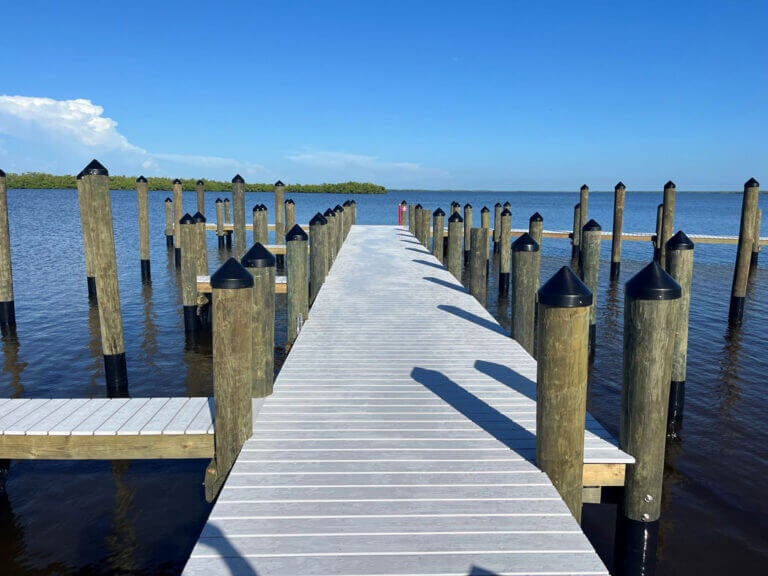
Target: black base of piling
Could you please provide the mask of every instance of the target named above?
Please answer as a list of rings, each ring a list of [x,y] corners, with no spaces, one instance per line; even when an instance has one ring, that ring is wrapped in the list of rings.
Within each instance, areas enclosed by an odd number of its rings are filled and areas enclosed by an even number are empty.
[[[505,297],[509,295],[510,273],[499,273],[499,278],[498,282],[499,286],[499,297]]]
[[[494,241],[493,244],[493,253],[496,254],[500,253],[500,242],[498,241]]]
[[[592,359],[595,353],[596,337],[596,324],[590,324],[589,329],[589,348],[588,346],[589,353],[589,357]]]
[[[465,249],[464,254],[464,263],[466,266],[469,262],[470,258],[470,251],[466,251]]]
[[[175,248],[174,251],[174,259],[176,269],[181,267],[181,249],[179,248]]]
[[[661,261],[660,260],[660,255],[661,253],[660,248],[654,247],[653,252],[653,260],[657,262]]]
[[[227,231],[226,238],[226,247],[228,248],[232,248],[232,233],[231,231]]]
[[[572,245],[571,259],[574,260],[578,260],[580,252],[579,246],[577,245]]]
[[[739,323],[743,320],[744,305],[745,297],[732,296],[730,301],[729,318],[729,323]]]
[[[196,304],[191,306],[183,306],[183,312],[184,320],[185,332],[197,332],[200,328],[200,322],[199,318],[197,314],[197,308]]]
[[[128,384],[126,360],[125,353],[110,355],[104,355],[105,376],[107,387],[107,393],[109,398],[122,397],[128,397]]]
[[[225,247],[225,237],[222,235],[217,237],[218,248],[222,249],[223,248]]]
[[[97,291],[95,277],[87,277],[87,284],[88,296],[89,300],[93,301],[97,301]]]
[[[684,397],[685,393],[685,381],[671,381],[668,411],[667,434],[667,438],[672,439],[677,438],[682,428],[683,422]]]
[[[617,281],[620,276],[620,272],[621,262],[611,262],[610,273],[610,281]]]
[[[15,304],[13,300],[10,301],[0,302],[0,325],[4,328],[11,328],[16,326],[15,308]]]
[[[173,235],[166,235],[166,246],[168,247],[172,247],[174,246],[174,242]]]
[[[759,252],[753,252],[751,253],[750,264],[750,269],[753,270],[757,268],[758,262]]]
[[[151,268],[149,260],[140,260],[141,272],[141,277],[142,283],[147,283],[151,282]]]
[[[634,520],[625,517],[621,519],[617,538],[621,539],[617,545],[618,554],[614,562],[614,572],[623,576],[654,576],[656,564],[659,527],[659,520],[646,522]]]

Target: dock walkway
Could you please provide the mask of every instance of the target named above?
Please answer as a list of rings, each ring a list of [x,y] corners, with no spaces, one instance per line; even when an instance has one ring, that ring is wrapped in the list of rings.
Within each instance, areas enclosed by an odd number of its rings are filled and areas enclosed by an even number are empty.
[[[254,402],[254,435],[243,447],[185,569],[187,575],[231,574],[268,576],[333,575],[607,574],[607,571],[547,477],[534,464],[536,363],[515,341],[506,336],[495,320],[405,229],[388,226],[354,226],[351,231],[277,379],[273,396]],[[624,465],[631,461],[592,417],[587,415],[585,449],[585,486],[623,484]]]

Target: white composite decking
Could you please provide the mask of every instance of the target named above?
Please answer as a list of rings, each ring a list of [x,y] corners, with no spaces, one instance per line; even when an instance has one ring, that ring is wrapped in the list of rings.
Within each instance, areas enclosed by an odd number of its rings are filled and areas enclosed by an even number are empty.
[[[274,395],[254,405],[254,436],[244,445],[184,571],[187,576],[217,574],[273,576],[332,575],[608,574],[604,566],[545,474],[532,463],[535,446],[535,361],[500,329],[499,325],[407,231],[389,226],[354,226],[351,231],[276,382]],[[593,418],[588,417],[585,462],[632,462]]]

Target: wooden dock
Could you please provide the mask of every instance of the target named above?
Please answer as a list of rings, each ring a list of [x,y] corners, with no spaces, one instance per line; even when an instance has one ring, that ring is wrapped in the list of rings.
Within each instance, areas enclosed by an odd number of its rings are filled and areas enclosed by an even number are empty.
[[[535,466],[536,362],[502,330],[496,321],[405,229],[388,226],[355,226],[351,231],[277,379],[273,396],[254,402],[254,435],[243,447],[184,571],[185,575],[339,575],[602,574],[608,573],[546,475]],[[584,486],[623,485],[625,465],[633,461],[589,414],[586,419]]]

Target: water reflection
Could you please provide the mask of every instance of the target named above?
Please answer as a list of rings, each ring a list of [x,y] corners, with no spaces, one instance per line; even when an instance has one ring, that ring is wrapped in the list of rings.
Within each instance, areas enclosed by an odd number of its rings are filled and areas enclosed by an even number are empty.
[[[19,354],[19,340],[15,330],[7,332],[9,333],[2,337],[2,345],[4,362],[2,367],[3,373],[10,375],[10,387],[11,389],[10,398],[18,398],[22,396],[24,392],[24,387],[21,382],[21,376],[27,366],[27,362],[19,362],[18,358]]]
[[[142,287],[143,311],[143,328],[141,349],[144,353],[146,363],[150,366],[154,367],[154,358],[156,357],[158,350],[157,342],[158,330],[155,320],[155,313],[153,309],[153,302],[152,298],[153,292],[151,284],[144,284]]]
[[[7,493],[4,489],[4,478],[0,477],[0,536],[0,565],[3,569],[3,574],[24,574],[26,567],[18,560],[24,556],[25,548],[25,534],[23,524],[20,519],[14,513]],[[3,463],[8,461],[0,461],[0,475],[7,474],[7,467],[3,468]]]
[[[115,572],[130,572],[136,569],[137,537],[134,525],[130,518],[135,497],[135,489],[126,480],[130,465],[130,461],[113,461],[112,466],[112,472],[115,485],[115,503],[112,512],[112,520],[111,531],[105,536],[105,543],[110,552],[109,561]]]
[[[721,398],[721,407],[724,411],[731,410],[741,397],[739,356],[742,348],[742,341],[743,333],[740,325],[729,325],[726,329],[724,338],[725,343],[722,349],[720,361],[719,384],[719,391]]]

